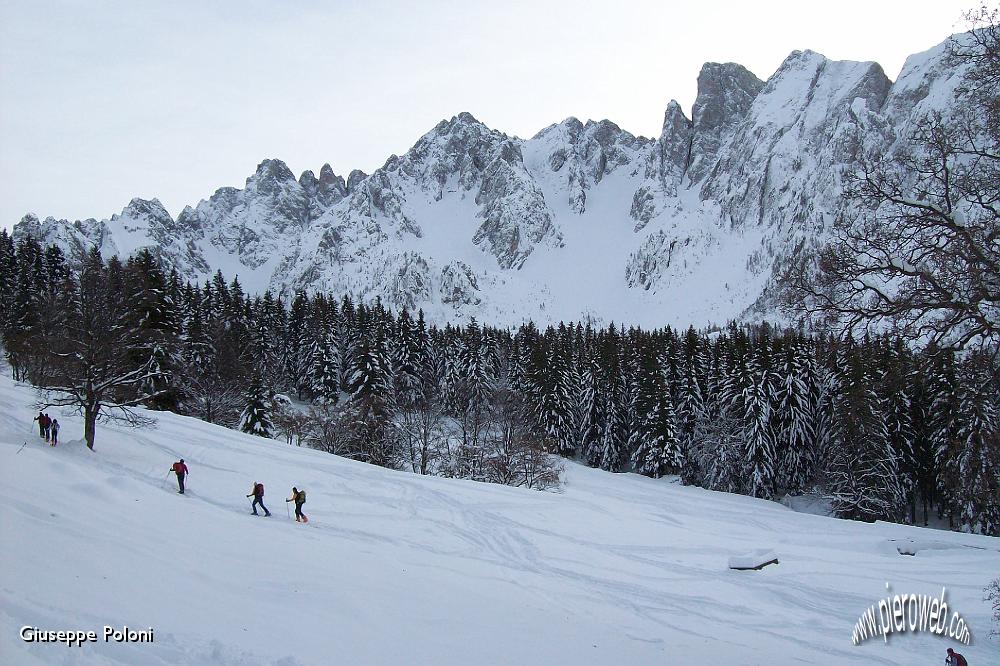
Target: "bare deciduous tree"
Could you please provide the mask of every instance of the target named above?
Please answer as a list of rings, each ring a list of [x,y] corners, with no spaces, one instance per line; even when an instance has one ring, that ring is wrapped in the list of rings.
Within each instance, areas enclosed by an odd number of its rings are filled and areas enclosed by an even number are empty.
[[[920,121],[910,136],[906,149],[862,161],[860,172],[847,178],[846,197],[861,214],[855,219],[850,214],[838,221],[834,240],[821,250],[815,262],[804,256],[782,276],[786,307],[796,314],[807,315],[844,332],[891,330],[909,339],[932,341],[942,348],[958,349],[976,345],[995,345],[1000,339],[1000,123],[1000,30],[996,27],[997,11],[984,8],[967,16],[978,30],[955,38],[950,55],[953,62],[966,68],[967,108],[951,115],[935,114]]]
[[[497,389],[489,405],[489,417],[483,444],[485,480],[494,483],[540,490],[548,490],[559,487],[562,467],[554,453],[555,446],[540,433],[532,430],[529,425],[532,421],[529,409],[523,397],[514,391],[506,388]]]
[[[59,306],[61,321],[37,332],[33,344],[37,345],[36,352],[47,359],[45,373],[39,377],[40,408],[57,407],[69,408],[83,415],[85,444],[93,451],[98,421],[112,421],[132,426],[149,425],[152,420],[139,414],[134,407],[144,404],[157,394],[143,389],[153,385],[161,373],[150,364],[135,366],[129,353],[135,348],[140,332],[122,315],[119,264],[114,268],[105,266],[99,253],[95,250],[88,258],[80,277],[79,285]]]
[[[986,587],[984,600],[991,602],[993,614],[992,618],[996,626],[990,633],[991,636],[1000,636],[1000,578],[994,580]]]
[[[402,407],[393,422],[405,461],[414,473],[425,475],[429,473],[445,447],[448,434],[443,403],[436,400],[417,400],[410,406]]]
[[[276,401],[276,408],[272,416],[272,421],[277,433],[285,437],[287,444],[291,445],[296,444],[300,446],[313,427],[311,415],[301,411],[289,402],[281,401]]]

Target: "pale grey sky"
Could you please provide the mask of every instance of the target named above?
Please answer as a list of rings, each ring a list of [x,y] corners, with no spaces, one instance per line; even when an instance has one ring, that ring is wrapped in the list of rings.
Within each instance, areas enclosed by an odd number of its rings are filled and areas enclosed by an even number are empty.
[[[895,79],[907,55],[930,48],[961,28],[960,16],[975,0],[912,0],[638,1],[532,0],[391,2],[387,1],[100,1],[0,0],[0,225],[9,228],[26,212],[70,218],[106,217],[121,210],[133,196],[158,197],[173,215],[224,185],[240,186],[262,158],[279,157],[297,174],[329,162],[340,175],[358,167],[370,173],[394,153],[404,152],[439,120],[467,110],[494,129],[525,137],[569,116],[611,120],[635,134],[658,135],[665,105],[674,97],[690,115],[699,68],[704,61],[736,61],[766,80],[792,49],[812,49],[834,59],[875,60]]]

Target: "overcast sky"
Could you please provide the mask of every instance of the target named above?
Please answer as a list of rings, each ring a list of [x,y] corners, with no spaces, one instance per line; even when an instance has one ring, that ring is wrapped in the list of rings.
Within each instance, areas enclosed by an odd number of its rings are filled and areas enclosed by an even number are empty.
[[[132,197],[159,198],[173,215],[224,185],[240,186],[262,158],[279,157],[297,174],[329,162],[337,173],[378,168],[390,154],[404,152],[440,119],[467,110],[491,127],[525,138],[571,115],[585,120],[609,118],[633,134],[658,135],[665,105],[673,98],[690,114],[702,62],[734,60],[766,80],[792,49],[812,49],[834,59],[875,60],[895,79],[907,55],[929,48],[961,28],[960,15],[974,0],[696,1],[601,2],[529,0],[393,2],[246,1],[72,2],[0,0],[0,225],[10,228],[25,212],[69,218],[106,217],[121,210]]]

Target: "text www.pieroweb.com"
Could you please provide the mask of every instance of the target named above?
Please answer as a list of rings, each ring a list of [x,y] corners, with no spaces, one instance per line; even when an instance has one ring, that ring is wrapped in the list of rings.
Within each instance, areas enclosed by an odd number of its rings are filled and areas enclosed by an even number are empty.
[[[853,644],[858,645],[869,638],[881,636],[886,644],[891,634],[911,632],[928,632],[947,637],[968,646],[971,639],[971,633],[968,625],[957,611],[952,611],[949,616],[949,606],[946,600],[946,588],[942,588],[940,596],[909,594],[887,596],[871,606],[860,616],[854,627],[852,638]],[[889,589],[888,582],[885,589]]]

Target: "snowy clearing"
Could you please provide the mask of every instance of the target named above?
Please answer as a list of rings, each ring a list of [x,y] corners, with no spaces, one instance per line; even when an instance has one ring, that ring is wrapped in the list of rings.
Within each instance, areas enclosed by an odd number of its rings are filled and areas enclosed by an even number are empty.
[[[162,413],[154,430],[99,429],[94,454],[83,448],[81,420],[60,414],[64,443],[53,449],[41,442],[32,420],[33,390],[0,379],[0,530],[0,653],[7,664],[596,664],[940,664],[947,647],[956,646],[973,664],[1000,663],[1000,640],[989,640],[989,609],[982,599],[984,586],[1000,573],[1000,539],[887,524],[862,524],[795,512],[779,504],[567,464],[565,491],[545,493],[395,472]],[[888,581],[893,593],[940,594],[971,624],[973,643],[968,648],[931,634],[909,634],[852,645],[850,631],[862,612],[885,595]],[[23,624],[46,629],[100,630],[106,625],[155,630],[153,644],[26,644],[17,635]],[[728,570],[729,557],[769,548],[780,555],[780,565],[749,572]],[[308,491],[308,526],[287,519],[281,505],[293,484]],[[263,481],[272,518],[253,517],[247,495],[253,481]],[[189,494],[180,496],[166,470],[182,456],[190,467]],[[912,545],[913,556],[902,556],[893,545]]]

